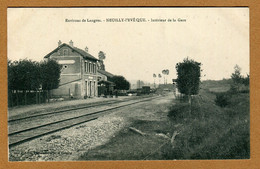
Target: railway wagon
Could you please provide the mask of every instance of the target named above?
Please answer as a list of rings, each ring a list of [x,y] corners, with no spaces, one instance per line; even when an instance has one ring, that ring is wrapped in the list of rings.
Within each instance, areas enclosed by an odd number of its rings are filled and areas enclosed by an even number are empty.
[[[143,95],[149,94],[148,95],[151,93],[151,89],[150,86],[143,86],[142,88],[138,88],[137,90],[137,94],[138,96]]]
[[[143,86],[142,89],[142,94],[150,94],[150,89],[151,91],[150,86]]]

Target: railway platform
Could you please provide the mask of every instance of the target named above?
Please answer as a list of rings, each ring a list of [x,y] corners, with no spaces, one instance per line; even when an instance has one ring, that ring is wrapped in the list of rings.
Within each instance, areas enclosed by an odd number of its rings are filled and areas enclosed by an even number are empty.
[[[87,104],[97,103],[99,102],[101,103],[105,101],[119,100],[123,100],[130,97],[127,96],[120,96],[117,98],[109,98],[97,97],[89,99],[79,100],[74,100],[56,101],[48,103],[39,104],[27,105],[8,108],[8,119],[12,118],[16,116],[22,116],[29,113],[32,113],[49,112],[64,109],[70,108],[74,108],[78,106],[83,106]]]

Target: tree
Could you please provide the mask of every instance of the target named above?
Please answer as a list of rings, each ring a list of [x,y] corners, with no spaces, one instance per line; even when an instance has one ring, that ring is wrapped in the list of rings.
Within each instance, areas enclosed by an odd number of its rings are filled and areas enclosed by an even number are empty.
[[[198,94],[199,90],[199,86],[200,82],[201,71],[200,69],[201,63],[200,63],[188,58],[186,58],[181,62],[176,64],[177,78],[176,83],[177,81],[177,87],[180,92],[181,93],[187,95],[189,99],[189,103],[191,104],[191,95],[193,95]]]
[[[98,54],[99,60],[104,60],[106,58],[106,54],[102,51],[101,50]]]
[[[250,86],[249,85],[250,78],[248,74],[247,75],[246,77],[242,76],[241,73],[241,68],[237,65],[235,65],[234,68],[234,73],[232,73],[231,78],[233,82],[233,84],[231,86],[231,90],[236,92],[239,91],[240,91],[240,87],[244,85],[246,86]]]
[[[53,89],[55,89],[59,87],[60,77],[61,70],[62,66],[58,64],[55,60],[48,60],[50,61],[45,61],[40,64],[41,68],[41,79],[42,89],[46,91],[47,91],[47,96],[49,102],[49,91]]]
[[[165,75],[168,76],[169,74],[169,70],[167,68],[165,71]],[[166,85],[167,83],[167,77],[166,79]]]
[[[13,99],[12,94],[13,96],[13,90],[15,89],[14,85],[15,87],[15,78],[16,78],[15,76],[14,65],[11,60],[8,60],[8,106],[11,106],[12,108],[13,104]]]
[[[14,63],[14,68],[13,66],[15,77],[15,88],[19,90],[34,90],[40,86],[40,77],[39,64],[36,62],[29,60],[25,59]]]
[[[160,78],[162,77],[161,74],[158,74],[159,82],[160,85]]]
[[[17,61],[16,61],[13,63],[9,64],[12,71],[10,69],[10,77],[11,89],[16,90],[17,102],[18,105],[18,94],[17,94],[19,90],[23,91],[24,97],[24,104],[27,104],[27,92],[31,93],[30,92],[31,90],[35,90],[40,87],[41,82],[40,77],[40,68],[38,63],[37,62],[25,59]]]
[[[130,83],[122,76],[113,76],[111,80],[111,81],[115,83],[116,87],[115,85],[115,89],[122,90],[129,90],[130,86]]]
[[[16,78],[15,75],[14,65],[11,60],[8,60],[8,90],[13,90],[16,88],[14,87],[15,83],[14,82]]]
[[[102,51],[101,50],[98,54],[99,62],[98,63],[100,71],[101,70],[105,70],[104,59],[106,58],[106,54]]]
[[[165,76],[163,76],[164,78],[164,83],[165,85],[165,80],[166,70],[162,70],[162,74]]]
[[[249,86],[250,80],[250,75],[248,73],[247,76],[243,78],[243,83],[245,86]]]
[[[232,73],[231,77],[234,83],[237,85],[241,83],[242,83],[243,79],[241,73],[241,68],[237,65],[235,65],[234,68],[234,73]]]
[[[52,60],[51,60],[47,62],[43,62],[41,63],[25,59],[17,61],[11,62],[13,61],[8,60],[8,94],[9,100],[11,103],[11,107],[13,104],[13,100],[12,96],[15,90],[17,106],[19,103],[19,98],[18,94],[21,90],[23,92],[24,98],[23,100],[24,104],[27,104],[27,93],[32,91],[36,91],[36,103],[38,102],[37,95],[37,93],[42,86],[42,90],[46,90],[48,91],[59,87],[59,82],[61,67],[56,61]]]
[[[156,74],[153,74],[154,82],[154,89],[155,87],[155,82]]]

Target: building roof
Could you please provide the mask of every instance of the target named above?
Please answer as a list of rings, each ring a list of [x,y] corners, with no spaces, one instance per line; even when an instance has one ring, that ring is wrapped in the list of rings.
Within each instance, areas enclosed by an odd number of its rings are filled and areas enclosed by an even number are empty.
[[[107,84],[113,86],[115,86],[115,83],[110,81],[100,80],[102,81],[98,81],[98,84]]]
[[[85,51],[76,47],[73,47],[65,43],[63,43],[63,44],[59,46],[51,52],[44,57],[45,58],[49,58],[51,54],[55,53],[56,52],[61,48],[64,46],[66,46],[72,49],[72,51],[74,51],[81,55],[83,58],[97,61],[99,59],[97,59],[93,56]]]
[[[114,75],[104,70],[99,70],[101,69],[97,70],[98,72],[99,73],[100,73],[108,77],[113,77]]]

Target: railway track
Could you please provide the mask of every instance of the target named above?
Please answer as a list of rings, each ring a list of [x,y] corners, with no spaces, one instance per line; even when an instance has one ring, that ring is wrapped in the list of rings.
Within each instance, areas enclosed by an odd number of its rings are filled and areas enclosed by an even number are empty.
[[[101,110],[90,112],[89,112],[75,116],[42,124],[34,126],[31,126],[27,128],[21,129],[14,131],[9,132],[8,136],[9,140],[9,148],[13,147],[20,144],[31,140],[37,138],[41,137],[45,135],[49,134],[68,128],[72,127],[79,124],[94,120],[101,116],[105,114],[109,111],[121,108],[135,104],[152,100],[156,98],[158,98],[158,96],[154,97],[153,97],[137,100],[131,100],[120,102],[121,104],[120,105],[112,106],[108,108],[105,108]],[[64,110],[61,111],[63,112],[69,112],[73,110],[79,110],[86,108],[88,108],[88,106],[83,106],[85,107],[80,107],[77,109],[76,108]],[[26,117],[26,119],[40,117],[40,115],[36,116]],[[10,122],[16,122],[16,124],[19,120],[17,119],[13,121]],[[43,117],[47,115],[47,113],[43,114],[42,113]],[[53,114],[56,112],[50,112]],[[25,120],[25,118],[22,119]]]
[[[77,107],[64,109],[55,111],[47,112],[48,113],[44,112],[40,112],[36,114],[30,115],[31,114],[27,115],[26,115],[22,117],[17,116],[15,117],[10,118],[8,121],[9,124],[15,122],[23,120],[30,119],[42,116],[44,116],[48,115],[61,113],[70,111],[83,109],[95,107],[100,106],[106,105],[119,103],[124,102],[126,102],[132,100],[132,98],[129,99],[121,100],[117,100],[107,101],[91,103],[85,106],[81,106]],[[144,98],[146,98],[145,96]]]

